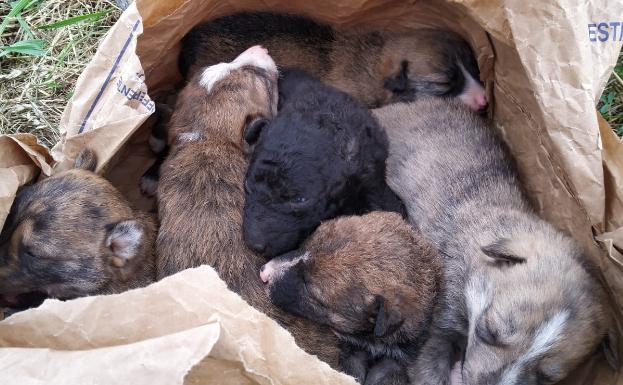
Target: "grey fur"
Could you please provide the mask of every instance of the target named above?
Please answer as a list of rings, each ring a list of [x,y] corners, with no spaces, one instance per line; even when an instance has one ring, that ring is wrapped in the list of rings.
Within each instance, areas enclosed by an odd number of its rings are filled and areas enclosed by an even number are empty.
[[[504,144],[484,120],[454,101],[423,99],[407,104],[397,104],[374,110],[375,115],[389,135],[390,153],[387,163],[388,184],[406,204],[410,221],[443,255],[445,289],[436,308],[429,339],[424,345],[415,363],[408,370],[413,384],[441,385],[450,383],[450,371],[458,353],[463,354],[462,379],[466,385],[544,384],[560,380],[596,348],[606,333],[610,319],[605,310],[603,289],[586,268],[580,247],[569,237],[538,217],[525,196],[510,156]]]

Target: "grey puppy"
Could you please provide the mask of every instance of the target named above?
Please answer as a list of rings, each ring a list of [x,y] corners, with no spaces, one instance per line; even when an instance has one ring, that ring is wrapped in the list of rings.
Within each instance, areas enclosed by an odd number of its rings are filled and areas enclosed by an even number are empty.
[[[604,291],[586,265],[581,249],[575,241],[538,217],[524,195],[512,160],[504,144],[484,120],[456,102],[423,98],[412,103],[392,105],[373,111],[388,134],[390,145],[387,172],[388,184],[405,203],[411,223],[443,254],[445,288],[435,309],[430,334],[414,364],[407,369],[413,384],[447,385],[452,377],[467,385],[549,384],[561,380],[603,342],[607,358],[613,366],[616,360],[608,334],[611,318],[608,313]]]

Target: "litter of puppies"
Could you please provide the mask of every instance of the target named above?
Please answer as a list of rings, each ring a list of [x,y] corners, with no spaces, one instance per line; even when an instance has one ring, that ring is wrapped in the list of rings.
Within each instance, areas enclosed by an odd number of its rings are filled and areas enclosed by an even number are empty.
[[[366,384],[548,384],[564,379],[582,361],[601,346],[612,365],[618,367],[605,293],[578,244],[536,214],[523,192],[507,148],[481,115],[488,104],[470,45],[452,33],[427,29],[409,35],[333,28],[299,16],[263,13],[242,13],[210,21],[193,29],[185,38],[179,64],[187,80],[169,114],[160,113],[167,140],[157,131],[151,147],[161,156],[149,174],[152,185],[142,188],[157,197],[159,228],[148,214],[138,213],[102,178],[83,170],[72,170],[38,182],[21,192],[0,237],[0,291],[5,305],[23,308],[21,301],[35,292],[62,299],[127,290],[204,263],[214,267],[229,288],[288,329],[302,348]],[[89,234],[64,239],[64,219],[53,212],[61,207],[76,218],[73,223]],[[48,262],[61,254],[55,242],[63,242],[65,256],[78,256],[50,268]],[[86,149],[75,167],[95,169]]]

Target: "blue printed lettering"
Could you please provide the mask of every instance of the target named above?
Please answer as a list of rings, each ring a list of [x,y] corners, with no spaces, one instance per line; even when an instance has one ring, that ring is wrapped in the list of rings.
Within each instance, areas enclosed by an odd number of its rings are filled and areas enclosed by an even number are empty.
[[[600,36],[598,37],[599,41],[603,42],[607,41],[609,37],[608,24],[604,22],[602,22],[597,25],[597,30]]]
[[[591,42],[595,42],[597,41],[596,36],[596,28],[597,24],[595,23],[590,23],[592,24],[588,24],[588,31],[589,39]]]
[[[617,33],[617,27],[619,27],[620,23],[618,22],[611,22],[608,24],[612,27],[612,31],[613,41],[616,41]]]

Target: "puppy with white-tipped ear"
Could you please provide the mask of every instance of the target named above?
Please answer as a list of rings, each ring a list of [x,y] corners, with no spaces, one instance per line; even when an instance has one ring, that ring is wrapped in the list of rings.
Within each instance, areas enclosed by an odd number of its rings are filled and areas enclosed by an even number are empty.
[[[276,114],[278,94],[277,87],[278,69],[266,50],[258,45],[246,50],[230,63],[222,63],[199,70],[180,93],[168,127],[171,146],[169,155],[161,168],[157,197],[161,224],[157,244],[159,258],[158,275],[162,278],[184,269],[205,264],[212,266],[232,290],[238,293],[251,305],[277,320],[292,333],[297,343],[304,349],[336,367],[338,355],[337,341],[328,328],[286,313],[270,303],[257,276],[257,272],[265,260],[247,248],[242,240],[242,215],[244,203],[244,176],[248,166],[249,141],[261,131],[264,124]]]

